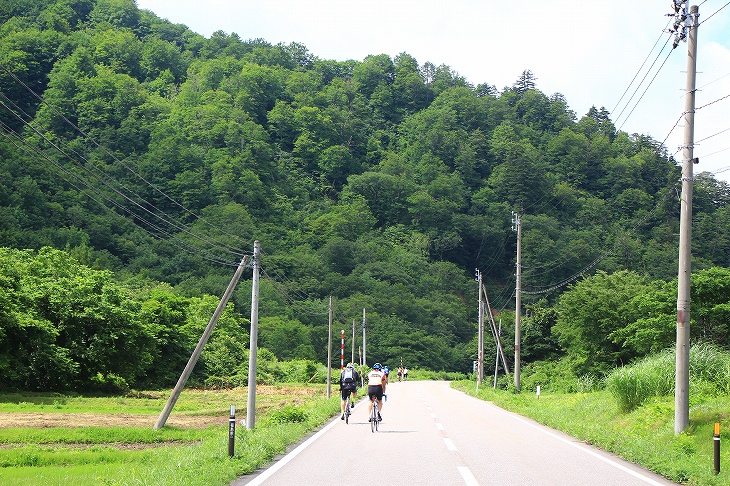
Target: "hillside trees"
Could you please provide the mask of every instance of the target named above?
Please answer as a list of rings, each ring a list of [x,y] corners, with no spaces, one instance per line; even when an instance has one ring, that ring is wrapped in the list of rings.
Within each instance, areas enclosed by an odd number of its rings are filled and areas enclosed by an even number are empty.
[[[644,296],[632,304],[663,318],[667,297],[662,285],[676,277],[678,205],[675,195],[678,168],[662,146],[648,136],[618,131],[605,108],[594,108],[578,119],[562,95],[541,93],[535,74],[525,70],[515,84],[499,92],[485,81],[474,87],[448,66],[420,63],[408,53],[370,55],[361,60],[322,60],[299,44],[277,45],[220,31],[207,38],[136,8],[131,0],[46,0],[6,3],[0,35],[0,61],[44,101],[36,97],[5,71],[0,72],[0,88],[10,101],[0,112],[5,127],[0,144],[0,247],[37,250],[47,245],[64,250],[96,271],[115,270],[112,283],[152,279],[172,286],[145,290],[140,306],[152,340],[167,352],[149,357],[161,371],[148,382],[170,381],[184,355],[184,326],[191,306],[202,309],[210,305],[205,295],[219,295],[228,278],[229,265],[259,239],[265,252],[262,314],[267,320],[262,338],[280,360],[292,356],[273,336],[297,335],[302,355],[325,360],[326,322],[320,307],[331,294],[344,324],[368,310],[377,333],[373,355],[387,361],[404,355],[439,367],[469,370],[476,322],[472,269],[484,269],[495,289],[513,286],[516,243],[510,224],[512,210],[523,216],[523,289],[553,291],[523,297],[536,319],[524,355],[530,359],[553,359],[558,336],[579,370],[589,368],[592,355],[602,370],[666,343],[659,320],[640,333],[623,313],[619,324],[601,317],[603,310],[582,310],[593,296],[611,296],[595,287],[624,284]],[[697,176],[693,252],[696,270],[728,265],[730,232],[727,185],[703,175]],[[243,357],[244,335],[231,330],[209,361],[216,377],[238,372],[223,365],[221,356]],[[591,265],[604,271],[571,296],[553,308],[567,289],[560,285]],[[725,321],[721,300],[716,302],[700,326],[718,340]],[[247,314],[247,282],[233,297],[236,313]],[[497,305],[507,315],[514,310],[506,294]],[[590,333],[594,318],[607,333]],[[556,334],[546,331],[557,318]]]

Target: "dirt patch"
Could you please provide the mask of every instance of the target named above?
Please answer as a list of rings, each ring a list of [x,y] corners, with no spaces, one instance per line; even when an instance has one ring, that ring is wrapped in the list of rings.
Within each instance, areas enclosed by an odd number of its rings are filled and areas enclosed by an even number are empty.
[[[0,413],[0,428],[21,427],[43,428],[62,427],[113,427],[117,426],[138,427],[148,427],[152,428],[158,419],[158,415],[118,414],[48,413]],[[190,428],[205,428],[211,425],[228,425],[228,416],[177,416],[171,415],[166,422],[167,426]]]

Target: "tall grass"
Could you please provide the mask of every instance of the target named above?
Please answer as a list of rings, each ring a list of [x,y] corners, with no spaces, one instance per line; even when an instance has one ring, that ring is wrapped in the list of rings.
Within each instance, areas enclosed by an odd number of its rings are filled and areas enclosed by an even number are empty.
[[[644,404],[653,397],[662,397],[674,394],[676,357],[674,349],[670,348],[642,360],[634,364],[617,369],[608,375],[605,382],[606,387],[617,401],[622,411],[629,411]],[[730,354],[709,343],[697,343],[690,348],[690,395],[695,400],[708,396],[713,397],[730,393]]]

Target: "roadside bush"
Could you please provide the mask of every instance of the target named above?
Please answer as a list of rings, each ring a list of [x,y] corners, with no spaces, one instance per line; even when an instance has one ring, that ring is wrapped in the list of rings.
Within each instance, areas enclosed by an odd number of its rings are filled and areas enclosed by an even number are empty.
[[[448,381],[454,381],[467,379],[467,374],[459,372],[439,371],[435,371],[420,369],[409,369],[409,380],[425,380]],[[397,374],[391,370],[390,377],[391,382],[395,380],[397,381]]]
[[[272,412],[267,418],[270,422],[282,424],[287,423],[297,423],[306,421],[307,417],[306,411],[302,408],[290,405],[285,406]]]
[[[626,412],[643,404],[652,397],[674,394],[675,381],[676,352],[672,347],[630,365],[618,368],[611,373],[606,380],[606,387],[617,400],[620,408]],[[690,394],[696,400],[702,397],[713,397],[728,393],[730,385],[730,353],[720,350],[717,346],[707,343],[697,343],[690,348]]]
[[[585,392],[599,390],[604,386],[601,378],[594,374],[590,373],[580,377],[576,376],[568,359],[564,359],[556,361],[541,361],[526,364],[521,371],[520,378],[521,389],[525,391],[534,391],[539,384],[542,391],[549,391],[555,393],[564,393]]]
[[[279,382],[292,383],[326,383],[326,367],[311,360],[293,360],[289,361],[278,362],[274,373],[276,378]],[[333,370],[332,379],[334,383],[338,378],[338,370]]]

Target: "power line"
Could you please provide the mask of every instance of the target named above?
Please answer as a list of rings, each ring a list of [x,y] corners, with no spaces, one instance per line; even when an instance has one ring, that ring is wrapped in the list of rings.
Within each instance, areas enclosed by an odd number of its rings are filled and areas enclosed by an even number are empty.
[[[651,86],[655,80],[657,76],[662,69],[666,63],[673,50],[670,50],[668,54],[652,78],[650,82],[647,86],[639,99],[634,106],[631,111],[626,117],[619,128],[620,131],[628,119],[632,115],[634,111],[645,95],[648,90]]]
[[[710,15],[701,22],[698,25],[698,26],[703,24],[705,22],[711,18],[719,12],[725,8],[729,5],[730,5],[730,2],[728,2],[716,11]]]
[[[629,90],[631,86],[634,82],[646,63],[650,56],[665,33],[666,29],[671,21],[670,19],[664,29],[663,29],[654,45],[649,52],[624,92],[623,93],[611,112],[613,113],[618,107],[626,94]]]
[[[544,294],[565,286],[581,277],[585,273],[593,268],[604,259],[613,253],[620,245],[624,243],[630,234],[636,231],[636,229],[646,221],[656,212],[666,199],[668,199],[676,188],[674,185],[657,203],[652,210],[647,213],[643,218],[631,227],[629,231],[610,248],[605,251],[596,259],[578,272],[559,282],[541,290],[535,291],[528,291],[522,290],[521,293],[529,295],[533,295]]]
[[[217,248],[233,254],[239,257],[246,253],[238,249],[192,232],[187,226],[180,223],[124,185],[119,183],[93,166],[85,157],[72,148],[70,151],[86,163],[81,164],[57,144],[53,142],[30,123],[31,116],[6,96],[0,92],[7,103],[0,100],[0,104],[13,116],[53,148],[67,158],[99,183],[127,201],[135,207],[183,233],[206,244],[211,248]],[[225,235],[239,239],[205,220],[186,208],[148,181],[73,123],[53,106],[47,102],[30,88],[1,62],[0,68],[4,69],[10,76],[59,117],[129,172],[189,214]],[[130,215],[133,223],[137,220],[142,221],[158,233],[147,232],[151,235],[158,238],[162,235],[169,237],[173,236],[139,214],[122,207],[114,201],[114,205]],[[97,188],[79,175],[75,173],[74,177],[98,195],[102,196]],[[186,247],[197,248],[196,252],[208,253],[209,257],[203,257],[210,260],[210,254],[205,250],[186,243]],[[211,260],[236,266],[238,262],[230,262],[216,257]],[[32,145],[28,139],[22,139],[22,143],[27,146]],[[41,153],[40,149],[34,147],[33,152],[37,154]],[[144,206],[133,199],[133,197],[143,201]],[[107,209],[112,210],[107,206],[94,199]],[[108,196],[103,196],[107,201],[112,202]],[[85,191],[81,191],[85,194],[90,195]],[[5,127],[6,133],[9,127]],[[44,156],[46,160],[51,160]],[[56,167],[61,168],[54,163]]]
[[[63,169],[64,173],[71,175],[96,194],[130,216],[132,222],[139,220],[156,231],[156,233],[148,232],[151,236],[180,239],[145,217],[145,213],[178,230],[208,245],[210,249],[221,248],[219,244],[204,237],[199,236],[189,231],[187,227],[169,218],[167,214],[148,204],[148,205],[158,211],[154,212],[139,203],[123,192],[124,189],[139,198],[139,196],[121,184],[121,189],[113,186],[114,180],[104,174],[100,174],[95,171],[93,166],[86,158],[74,151],[79,158],[86,163],[81,164],[63,149],[13,111],[1,98],[0,104],[44,141],[72,162],[84,172],[88,174],[98,183],[130,203],[141,211],[135,212],[102,192],[99,187],[85,179],[79,174]],[[231,265],[237,265],[237,263],[221,259],[208,251],[185,242],[186,251],[193,253],[198,253],[206,259]],[[60,170],[61,166],[53,161],[27,139],[19,135],[16,135],[23,144],[33,149],[33,153],[40,155]],[[109,206],[102,204],[109,211]]]
[[[3,136],[19,149],[23,151],[29,156],[36,159],[40,158],[44,159],[52,166],[52,170],[67,183],[97,203],[108,211],[126,219],[133,223],[135,219],[143,221],[147,227],[154,229],[154,233],[144,226],[136,225],[154,238],[166,237],[168,243],[187,253],[199,256],[214,263],[228,265],[237,264],[221,258],[203,249],[194,246],[182,240],[176,235],[169,233],[162,227],[132,212],[127,208],[107,196],[74,173],[69,171],[35,146],[30,143],[6,124],[0,122],[3,129]],[[123,212],[127,213],[130,217],[125,217],[112,209],[109,205],[105,204],[102,200],[105,200]],[[77,179],[86,189],[69,180]]]

